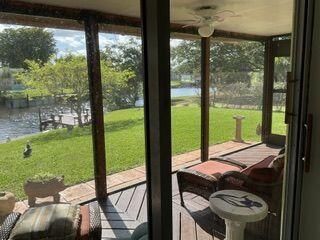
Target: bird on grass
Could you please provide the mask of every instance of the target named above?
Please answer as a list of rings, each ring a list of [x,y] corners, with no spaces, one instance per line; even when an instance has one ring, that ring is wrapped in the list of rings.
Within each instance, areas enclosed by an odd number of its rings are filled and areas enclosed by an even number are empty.
[[[30,142],[28,141],[25,148],[23,152],[23,157],[26,158],[31,156],[32,150],[31,145],[30,147]]]

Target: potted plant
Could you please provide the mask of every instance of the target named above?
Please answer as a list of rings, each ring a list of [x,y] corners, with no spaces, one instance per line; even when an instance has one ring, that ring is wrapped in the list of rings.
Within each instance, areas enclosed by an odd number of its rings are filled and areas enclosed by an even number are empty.
[[[13,194],[9,192],[0,192],[0,216],[5,216],[12,212],[14,208],[15,204],[15,198]]]
[[[64,176],[56,176],[51,174],[45,173],[43,174],[38,174],[31,178],[26,181],[24,185],[24,190],[26,194],[28,197],[28,203],[30,207],[34,206],[37,197],[40,198],[44,198],[49,196],[53,196],[54,202],[56,203],[60,202],[60,196],[59,192],[63,191],[66,187],[64,183]]]

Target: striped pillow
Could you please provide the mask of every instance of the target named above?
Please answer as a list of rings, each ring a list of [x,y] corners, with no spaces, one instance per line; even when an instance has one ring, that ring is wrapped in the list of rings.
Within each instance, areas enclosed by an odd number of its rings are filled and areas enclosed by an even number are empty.
[[[76,205],[64,204],[52,204],[47,206],[32,208],[28,209],[20,218],[13,230],[10,236],[10,239],[15,240],[25,240],[29,239],[36,240],[44,239],[51,240],[71,240],[75,239],[79,225],[80,213],[80,206]]]

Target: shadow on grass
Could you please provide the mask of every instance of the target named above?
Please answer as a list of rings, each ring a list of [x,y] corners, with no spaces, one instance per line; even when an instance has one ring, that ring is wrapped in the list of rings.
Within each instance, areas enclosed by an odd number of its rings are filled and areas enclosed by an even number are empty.
[[[124,130],[131,128],[140,124],[143,124],[144,118],[139,118],[137,119],[133,119],[135,120],[129,119],[131,120],[114,121],[105,123],[105,131],[108,132],[114,132]]]
[[[86,126],[82,127],[75,127],[73,130],[69,131],[66,129],[62,129],[54,130],[44,134],[41,134],[34,136],[30,139],[33,143],[39,142],[46,142],[54,140],[63,140],[92,135],[91,126]],[[129,120],[113,121],[109,122],[105,122],[105,132],[107,133],[130,129],[131,128],[136,126],[142,123],[143,125],[143,118],[138,118],[140,119]]]

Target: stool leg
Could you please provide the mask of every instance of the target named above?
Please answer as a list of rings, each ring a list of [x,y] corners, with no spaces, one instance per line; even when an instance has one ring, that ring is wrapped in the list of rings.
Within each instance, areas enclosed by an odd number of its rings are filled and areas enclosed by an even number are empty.
[[[180,198],[181,204],[181,206],[185,207],[185,204],[183,198],[183,192],[181,191],[179,191]]]

